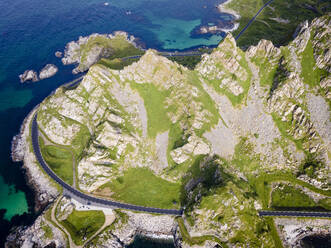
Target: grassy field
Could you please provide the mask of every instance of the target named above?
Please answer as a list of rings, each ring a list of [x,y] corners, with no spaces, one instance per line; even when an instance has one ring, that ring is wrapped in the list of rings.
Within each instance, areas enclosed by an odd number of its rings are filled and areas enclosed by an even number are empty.
[[[148,122],[148,136],[152,138],[156,137],[157,134],[165,131],[169,129],[171,123],[167,115],[167,112],[164,106],[165,99],[169,95],[168,92],[158,90],[154,84],[140,84],[132,83],[133,88],[137,89],[140,95],[144,100],[145,107],[147,112]]]
[[[271,6],[264,9],[253,23],[243,34],[238,41],[239,46],[244,47],[256,44],[262,39],[270,40],[277,45],[282,45],[288,43],[292,38],[292,36],[298,24],[306,20],[311,20],[314,18],[330,11],[331,5],[329,1],[315,0],[294,0],[290,1],[274,0],[275,1],[269,5]],[[226,4],[227,8],[235,10],[241,17],[239,21],[240,25],[238,29],[234,33],[236,36],[264,4],[270,0],[236,0]],[[311,9],[306,6],[312,6]]]
[[[122,201],[128,203],[144,206],[150,207],[167,208],[179,208],[179,200],[180,184],[174,183],[169,182],[154,175],[149,169],[145,168],[131,168],[125,171],[123,176],[116,179],[102,186],[103,189],[107,187],[114,193],[111,197],[116,200]]]
[[[78,211],[74,210],[68,217],[68,218],[61,222],[61,223],[67,230],[70,234],[76,245],[81,245],[85,242],[82,240],[86,240],[92,236],[95,232],[101,228],[105,221],[105,217],[102,211]]]
[[[271,207],[276,208],[285,208],[289,207],[289,208],[314,207],[316,206],[315,202],[307,195],[300,190],[290,186],[286,185],[282,185],[282,189],[278,188],[273,190],[271,196]]]
[[[257,176],[252,176],[249,178],[249,182],[254,189],[256,193],[257,193],[263,204],[263,208],[268,208],[268,206],[270,195],[270,186],[272,182],[283,181],[291,182],[291,183],[295,185],[296,184],[307,188],[314,192],[327,196],[331,196],[331,191],[329,190],[327,191],[316,188],[310,184],[307,183],[298,179],[293,175],[291,173],[283,172],[273,172],[275,173],[263,174],[259,175],[261,176],[255,177]]]
[[[73,158],[71,153],[69,150],[52,145],[44,145],[44,141],[40,138],[40,145],[43,158],[53,171],[63,180],[70,185],[72,185],[73,181]]]

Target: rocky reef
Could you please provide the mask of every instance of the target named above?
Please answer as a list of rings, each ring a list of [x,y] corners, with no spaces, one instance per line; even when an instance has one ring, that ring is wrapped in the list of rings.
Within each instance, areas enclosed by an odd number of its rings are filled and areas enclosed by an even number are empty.
[[[32,70],[26,70],[23,74],[19,75],[19,76],[21,83],[23,83],[27,81],[30,81],[35,82],[39,81],[38,75],[37,72],[36,72]]]
[[[40,71],[39,76],[40,80],[41,80],[52,77],[53,76],[58,72],[58,68],[54,65],[52,64],[48,64]]]
[[[39,74],[39,77],[37,72],[33,70],[26,70],[23,74],[19,75],[19,76],[21,83],[24,83],[28,81],[37,82],[44,79],[49,78],[53,76],[58,72],[58,68],[55,65],[51,64],[47,64],[46,66],[42,68]]]
[[[296,32],[295,39],[286,46],[276,47],[270,41],[264,40],[244,51],[239,48],[230,33],[210,54],[204,54],[194,71],[157,54],[155,50],[147,50],[139,60],[120,70],[111,69],[106,63],[95,63],[105,56],[111,57],[114,39],[125,36],[118,34],[113,37],[94,35],[68,44],[63,63],[79,63],[74,72],[89,70],[76,88],[59,87],[54,94],[43,101],[38,108],[38,123],[41,134],[41,150],[52,168],[56,169],[60,177],[66,169],[61,165],[68,164],[71,172],[74,156],[77,188],[84,192],[106,198],[154,207],[175,208],[180,205],[186,209],[184,217],[176,219],[169,216],[158,216],[121,211],[116,211],[116,219],[89,243],[88,247],[122,247],[128,244],[138,235],[175,239],[176,247],[216,247],[224,244],[230,247],[277,247],[281,241],[285,246],[296,247],[299,234],[292,230],[311,230],[308,234],[320,233],[322,229],[329,233],[330,220],[317,222],[324,227],[309,228],[312,224],[310,220],[303,220],[293,229],[290,222],[275,218],[276,230],[273,220],[259,218],[258,210],[272,208],[276,200],[291,209],[303,199],[309,201],[312,207],[329,209],[331,136],[330,107],[330,33],[331,16],[327,15],[301,25]],[[28,172],[41,192],[47,191],[47,199],[55,199],[57,192],[53,187],[46,189],[48,179],[36,164],[29,142],[30,115],[25,122],[20,136],[14,139],[14,156],[17,161],[23,159]],[[63,208],[69,213],[57,216],[59,221],[71,221],[73,209]],[[53,161],[59,153],[62,162],[60,166]],[[297,201],[285,202],[289,195]],[[275,238],[278,229],[282,241]]]

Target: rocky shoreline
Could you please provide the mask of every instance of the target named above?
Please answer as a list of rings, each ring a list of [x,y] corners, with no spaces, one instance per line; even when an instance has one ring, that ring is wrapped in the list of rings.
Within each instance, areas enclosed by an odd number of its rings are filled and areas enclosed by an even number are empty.
[[[82,47],[86,46],[90,40],[95,39],[108,39],[110,40],[116,37],[121,36],[130,44],[139,49],[143,49],[138,43],[138,39],[131,35],[123,31],[117,31],[111,34],[104,34],[94,33],[88,36],[80,36],[77,41],[72,41],[67,44],[64,51],[63,56],[61,60],[64,66],[65,65],[75,64],[79,65],[72,71],[74,75],[75,74],[86,71],[94,64],[100,60],[101,58],[105,58],[110,56],[112,52],[112,48],[103,47],[97,44],[93,45],[90,50],[82,54]],[[84,56],[84,61],[82,60]]]
[[[59,192],[54,183],[50,183],[49,179],[39,166],[35,158],[30,141],[30,125],[33,116],[38,109],[39,105],[37,105],[28,115],[24,120],[20,130],[20,133],[13,138],[12,144],[12,148],[11,157],[14,162],[23,162],[22,168],[24,171],[25,177],[28,185],[31,187],[35,194],[35,211],[38,212],[45,208],[56,199],[59,194]]]

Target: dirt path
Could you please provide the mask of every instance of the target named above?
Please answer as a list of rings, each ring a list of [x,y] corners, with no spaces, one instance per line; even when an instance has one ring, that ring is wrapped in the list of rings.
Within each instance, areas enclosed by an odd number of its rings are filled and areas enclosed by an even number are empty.
[[[113,214],[105,213],[104,211],[105,217],[105,221],[102,227],[98,228],[100,229],[86,241],[83,246],[84,247],[97,236],[102,232],[105,228],[113,223],[115,219],[115,215]]]
[[[80,248],[83,246],[77,246],[73,241],[69,232],[57,221],[56,216],[56,209],[58,205],[59,202],[61,201],[62,197],[59,197],[56,201],[52,209],[51,214],[51,218],[54,223],[60,227],[63,232],[65,232],[69,240],[69,242],[70,248]]]

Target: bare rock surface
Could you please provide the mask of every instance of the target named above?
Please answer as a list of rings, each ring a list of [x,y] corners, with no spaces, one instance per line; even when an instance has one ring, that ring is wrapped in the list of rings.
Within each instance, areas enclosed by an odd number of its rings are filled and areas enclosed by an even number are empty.
[[[19,75],[20,80],[22,84],[23,83],[29,81],[35,82],[39,81],[38,75],[37,72],[36,72],[32,70],[26,70],[23,74]]]
[[[48,64],[40,71],[39,76],[40,80],[41,80],[52,77],[53,76],[58,72],[58,68],[54,65],[52,64]]]

